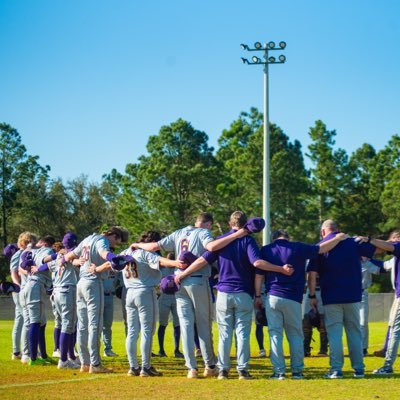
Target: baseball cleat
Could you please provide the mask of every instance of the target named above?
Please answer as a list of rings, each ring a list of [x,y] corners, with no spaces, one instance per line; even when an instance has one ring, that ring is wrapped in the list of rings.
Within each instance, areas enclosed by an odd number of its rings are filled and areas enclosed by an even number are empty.
[[[45,358],[41,358],[48,363],[53,365],[57,365],[59,363],[56,360],[48,356]]]
[[[79,366],[73,362],[69,360],[63,361],[61,359],[58,361],[58,365],[57,368],[60,369],[78,369],[81,367]]]
[[[90,365],[85,364],[81,364],[80,371],[81,372],[89,372],[90,368]]]
[[[140,376],[143,377],[158,377],[163,375],[162,372],[158,371],[153,367],[152,366],[149,368],[142,368],[140,372]]]
[[[393,374],[393,368],[389,367],[382,367],[378,369],[373,371],[373,374],[376,375],[389,375]]]
[[[57,348],[57,350],[54,350],[52,354],[52,357],[60,358],[61,356],[60,352]]]
[[[324,375],[324,378],[329,379],[339,379],[343,378],[343,374],[342,371],[330,371]]]
[[[21,358],[21,354],[12,354],[11,359],[14,360],[21,360],[22,356]]]
[[[157,353],[156,356],[161,357],[167,357],[166,353],[164,352],[166,351],[159,351],[158,355]]]
[[[264,358],[266,357],[266,353],[265,349],[260,349],[259,353],[259,357],[263,357]]]
[[[198,371],[195,369],[191,369],[188,371],[187,378],[190,379],[197,379],[198,377]]]
[[[36,360],[29,360],[29,365],[32,366],[47,366],[51,365],[50,363],[45,360],[41,358],[37,358]]]
[[[204,377],[217,377],[219,372],[218,368],[215,365],[214,368],[206,367],[205,368],[203,374]]]
[[[373,355],[376,357],[380,357],[384,358],[386,355],[386,351],[385,349],[381,349],[377,351],[374,351]]]
[[[274,371],[273,375],[270,376],[270,379],[279,380],[284,380],[286,376],[285,373],[275,373]]]
[[[195,356],[197,357],[201,357],[202,356],[201,349],[196,349],[195,352]]]
[[[21,359],[21,363],[26,364],[28,364],[30,360],[29,356],[25,355],[22,355]]]
[[[238,370],[239,378],[239,380],[249,380],[253,379],[253,375],[252,377],[249,372],[246,370]]]
[[[179,350],[178,350],[174,352],[174,357],[177,358],[184,358],[183,352],[182,354]]]
[[[220,370],[218,376],[218,380],[224,380],[228,379],[228,371],[224,370]]]
[[[90,365],[89,372],[89,373],[93,374],[106,373],[112,373],[113,371],[114,370],[105,367],[101,364],[100,364],[96,366]]]
[[[364,370],[355,370],[353,376],[355,378],[363,378],[365,377]]]
[[[301,372],[295,372],[293,373],[292,374],[292,379],[300,380],[301,379],[305,379],[305,377],[303,373]]]
[[[104,351],[104,356],[107,357],[118,357],[118,354],[117,354],[111,350],[106,350],[108,351]]]
[[[129,376],[139,376],[141,371],[139,367],[137,368],[130,368],[127,374]]]

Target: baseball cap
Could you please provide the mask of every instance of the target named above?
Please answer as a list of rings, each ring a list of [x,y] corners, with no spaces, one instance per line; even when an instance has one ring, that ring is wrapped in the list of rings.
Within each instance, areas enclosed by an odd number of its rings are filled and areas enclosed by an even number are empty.
[[[249,219],[248,219],[246,223],[243,228],[250,232],[251,233],[256,233],[260,232],[264,229],[265,225],[265,220],[262,218],[258,217],[254,217]]]
[[[18,250],[17,244],[13,243],[11,243],[6,246],[3,251],[4,255],[8,258],[11,258]]]
[[[163,278],[162,279],[160,283],[160,289],[162,293],[169,294],[174,294],[180,289],[180,285],[177,285],[174,279],[174,275],[170,275]]]

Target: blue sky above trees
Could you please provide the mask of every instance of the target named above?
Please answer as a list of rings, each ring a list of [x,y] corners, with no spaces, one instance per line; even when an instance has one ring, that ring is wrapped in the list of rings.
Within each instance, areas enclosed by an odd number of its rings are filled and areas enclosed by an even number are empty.
[[[399,133],[398,93],[400,89],[398,41],[400,37],[398,19],[400,4],[394,0],[377,1],[363,0],[326,2],[318,1],[213,1],[191,2],[180,0],[143,2],[123,0],[113,2],[96,0],[57,2],[50,0],[0,1],[0,35],[2,88],[0,98],[0,119],[18,129],[29,153],[40,156],[40,163],[51,165],[51,177],[74,178],[83,172],[96,181],[113,168],[123,171],[126,165],[145,153],[148,137],[179,118],[190,121],[195,128],[207,132],[211,145],[216,146],[220,135],[241,113],[255,106],[262,110],[262,68],[241,65],[240,58],[245,55],[238,44],[274,40],[287,42],[286,65],[271,66],[270,119],[283,129],[291,138],[301,140],[304,153],[309,142],[308,131],[317,119],[324,121],[330,130],[337,129],[336,143],[350,153],[367,141],[378,149],[382,148],[393,134]]]

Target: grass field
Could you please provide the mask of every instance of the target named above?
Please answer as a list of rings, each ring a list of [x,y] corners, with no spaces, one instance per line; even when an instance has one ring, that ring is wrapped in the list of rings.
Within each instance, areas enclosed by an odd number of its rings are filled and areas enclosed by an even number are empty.
[[[22,364],[18,361],[11,361],[11,335],[12,321],[0,321],[0,399],[126,399],[203,399],[223,400],[248,399],[362,399],[400,399],[400,374],[396,374],[389,378],[370,375],[372,370],[381,366],[384,359],[369,356],[365,358],[367,377],[358,381],[353,378],[348,357],[346,357],[344,369],[344,380],[326,380],[321,377],[328,368],[328,359],[316,357],[306,358],[305,363],[306,367],[305,372],[307,379],[302,381],[287,379],[283,381],[272,381],[267,379],[271,372],[270,359],[258,358],[258,348],[252,331],[252,348],[251,372],[255,379],[251,381],[239,381],[233,367],[228,381],[220,381],[212,379],[187,380],[183,360],[171,357],[165,358],[154,357],[153,365],[164,373],[163,377],[153,378],[130,377],[126,375],[128,364],[125,352],[123,326],[121,322],[114,323],[113,330],[114,351],[121,355],[115,359],[105,359],[104,364],[114,368],[115,373],[106,375],[90,375],[74,371],[58,370],[56,366],[30,367]],[[386,332],[386,323],[370,323],[370,352],[380,348]],[[172,329],[169,325],[166,335],[166,354],[172,354]],[[52,323],[48,323],[47,332],[47,348],[52,351]],[[214,338],[217,342],[217,329],[214,325]],[[318,340],[314,345],[314,354],[319,347]],[[400,366],[397,361],[394,368],[400,371]],[[156,343],[155,350],[159,351]]]

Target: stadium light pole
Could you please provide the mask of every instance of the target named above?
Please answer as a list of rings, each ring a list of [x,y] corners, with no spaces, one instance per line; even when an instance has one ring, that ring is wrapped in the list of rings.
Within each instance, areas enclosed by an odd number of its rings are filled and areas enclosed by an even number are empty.
[[[268,83],[269,73],[268,68],[269,64],[282,64],[286,62],[286,58],[282,53],[279,57],[277,61],[275,57],[269,55],[269,51],[284,50],[286,47],[286,42],[281,41],[277,47],[275,43],[271,41],[263,45],[259,42],[255,42],[254,49],[245,44],[241,44],[241,49],[251,52],[263,51],[263,62],[259,57],[255,56],[252,57],[252,61],[250,61],[245,58],[241,58],[243,63],[249,65],[264,65],[264,101],[263,136],[264,134],[263,143],[263,217],[266,221],[266,225],[263,231],[263,245],[270,243],[270,161],[270,148],[269,125],[269,87]]]

